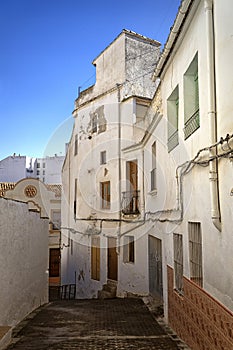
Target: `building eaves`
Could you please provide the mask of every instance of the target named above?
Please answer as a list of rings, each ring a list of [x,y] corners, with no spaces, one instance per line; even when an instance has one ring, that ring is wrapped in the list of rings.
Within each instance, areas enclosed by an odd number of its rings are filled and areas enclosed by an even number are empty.
[[[156,67],[153,75],[153,79],[154,81],[161,76],[162,73],[165,67],[167,62],[173,51],[179,37],[181,33],[183,27],[186,21],[191,9],[195,3],[199,3],[200,0],[181,0],[181,3],[176,17],[173,26],[172,26],[167,40],[159,60]]]

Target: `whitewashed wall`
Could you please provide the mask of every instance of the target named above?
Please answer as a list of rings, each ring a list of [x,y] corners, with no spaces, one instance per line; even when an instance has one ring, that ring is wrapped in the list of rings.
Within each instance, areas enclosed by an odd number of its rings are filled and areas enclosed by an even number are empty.
[[[204,1],[201,1],[190,24],[185,30],[185,34],[180,41],[166,68],[163,73],[161,81],[161,88],[164,116],[154,133],[154,137],[158,140],[159,146],[162,152],[158,152],[158,168],[163,170],[164,176],[158,177],[157,195],[153,198],[148,197],[148,208],[154,208],[154,210],[175,209],[176,193],[176,167],[184,162],[192,159],[201,148],[210,146],[210,135],[208,101],[208,82],[207,78],[208,66],[206,19]],[[167,241],[164,259],[164,266],[168,265],[173,266],[173,249],[172,232],[183,234],[184,254],[184,275],[189,278],[190,273],[189,262],[188,222],[200,222],[202,229],[204,288],[206,290],[231,310],[233,310],[233,302],[232,270],[232,256],[233,252],[232,237],[233,212],[231,191],[232,187],[232,162],[225,157],[219,160],[219,178],[220,202],[222,225],[222,232],[218,231],[213,224],[211,217],[211,208],[209,174],[209,167],[195,166],[191,172],[184,177],[183,185],[184,219],[180,225],[158,224]],[[222,1],[215,0],[214,5],[216,68],[216,94],[218,140],[228,134],[233,135],[233,126],[231,114],[233,107],[231,96],[233,89],[232,79],[233,73],[230,60],[233,54],[232,40],[231,36],[233,8],[229,0]],[[183,76],[198,51],[200,127],[185,141],[183,131],[184,125],[184,119]],[[166,123],[167,111],[167,100],[178,84],[179,88],[179,145],[168,154],[167,150],[167,127]],[[166,289],[166,272],[164,268],[164,281]],[[203,153],[208,159],[208,151]],[[223,151],[219,145],[219,154]],[[165,292],[165,310],[167,297]],[[164,194],[164,182],[166,185]],[[225,145],[224,150],[229,146]]]
[[[21,179],[26,177],[26,156],[10,156],[0,161],[0,182],[16,182],[20,180]]]
[[[136,95],[147,102],[153,95],[156,83],[149,79],[151,70],[159,54],[159,43],[128,32],[123,31],[94,61],[96,68],[96,84],[88,89],[82,92],[76,101],[75,110],[73,114],[75,120],[73,132],[63,168],[62,181],[63,185],[62,208],[62,251],[61,255],[62,283],[73,283],[76,277],[78,298],[95,297],[107,279],[107,237],[113,237],[118,239],[118,245],[122,245],[123,239],[119,240],[119,214],[121,207],[122,193],[118,193],[126,190],[126,170],[125,163],[127,159],[120,149],[139,141],[143,134],[144,130],[134,128],[136,117],[142,117],[143,107],[140,116],[136,115]],[[144,256],[144,250],[141,255],[140,244],[136,247],[137,263],[133,266],[122,262],[122,251],[121,246],[118,252],[118,295],[123,294],[128,291],[140,294],[147,294],[148,290]],[[104,219],[101,231],[100,281],[91,280],[91,257],[90,236],[96,230],[100,230],[100,219],[94,226],[94,221],[84,220],[90,218]],[[111,209],[101,209],[100,182],[111,181]],[[107,123],[105,131],[92,134],[90,128],[91,118],[95,113]],[[106,151],[107,164],[100,164],[100,151]],[[74,217],[75,179],[77,179],[76,205],[77,209],[76,221]],[[78,140],[78,153],[74,155],[75,136]],[[122,233],[129,228],[128,223],[122,223],[121,227]],[[121,177],[119,175],[119,157],[122,165]],[[142,186],[142,178],[140,174],[139,186]],[[115,219],[115,222],[107,222],[106,219]],[[146,51],[148,55],[146,61],[143,55]],[[142,239],[143,245],[146,246],[146,240]],[[119,140],[119,122],[121,135]]]
[[[12,326],[16,324],[24,318],[28,314],[36,308],[48,302],[48,219],[41,219],[39,213],[29,212],[27,204],[7,199],[0,198],[0,245],[1,249],[0,260],[0,278],[1,282],[0,295],[0,325],[8,325]]]

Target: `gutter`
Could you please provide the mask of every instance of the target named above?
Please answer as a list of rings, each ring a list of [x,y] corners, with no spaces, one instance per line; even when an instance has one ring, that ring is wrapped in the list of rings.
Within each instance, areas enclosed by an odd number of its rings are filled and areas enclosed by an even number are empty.
[[[169,36],[165,45],[161,56],[154,72],[152,79],[154,82],[160,76],[168,59],[179,36],[181,30],[183,26],[188,13],[189,13],[190,8],[194,1],[192,0],[183,0],[180,6],[174,23],[170,32]]]
[[[205,0],[204,4],[206,19],[207,45],[207,82],[208,104],[208,116],[209,120],[210,140],[210,144],[215,144],[217,141],[217,125],[216,102],[216,94],[215,71],[215,43],[214,30],[213,7],[213,0]],[[209,157],[216,157],[209,164],[209,180],[210,184],[211,206],[211,213],[212,221],[215,227],[221,232],[221,220],[220,207],[219,190],[218,161],[216,156],[217,154],[217,147],[212,147],[209,152]]]

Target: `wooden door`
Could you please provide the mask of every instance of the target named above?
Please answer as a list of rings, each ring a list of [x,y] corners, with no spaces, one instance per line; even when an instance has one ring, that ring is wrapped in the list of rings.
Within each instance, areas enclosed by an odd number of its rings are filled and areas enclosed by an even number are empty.
[[[131,161],[127,162],[127,178],[129,182],[129,187],[130,185],[129,191],[137,191],[138,187],[138,183],[137,180],[138,176],[138,172],[137,161]]]
[[[100,237],[92,237],[91,248],[91,278],[95,280],[100,280]]]
[[[118,278],[118,259],[116,247],[117,241],[115,238],[110,238],[109,236],[108,241],[108,279],[117,280]]]
[[[149,236],[149,243],[148,241],[149,247],[149,292],[153,295],[161,298],[162,300],[163,294],[162,271],[162,241],[159,239],[155,237],[151,236]]]

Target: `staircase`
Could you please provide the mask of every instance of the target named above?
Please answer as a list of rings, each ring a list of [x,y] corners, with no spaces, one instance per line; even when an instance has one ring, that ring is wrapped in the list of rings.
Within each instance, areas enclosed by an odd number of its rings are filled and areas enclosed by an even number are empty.
[[[98,291],[98,299],[109,299],[116,298],[117,285],[117,281],[111,280],[107,280],[107,283],[103,285],[102,290]]]

